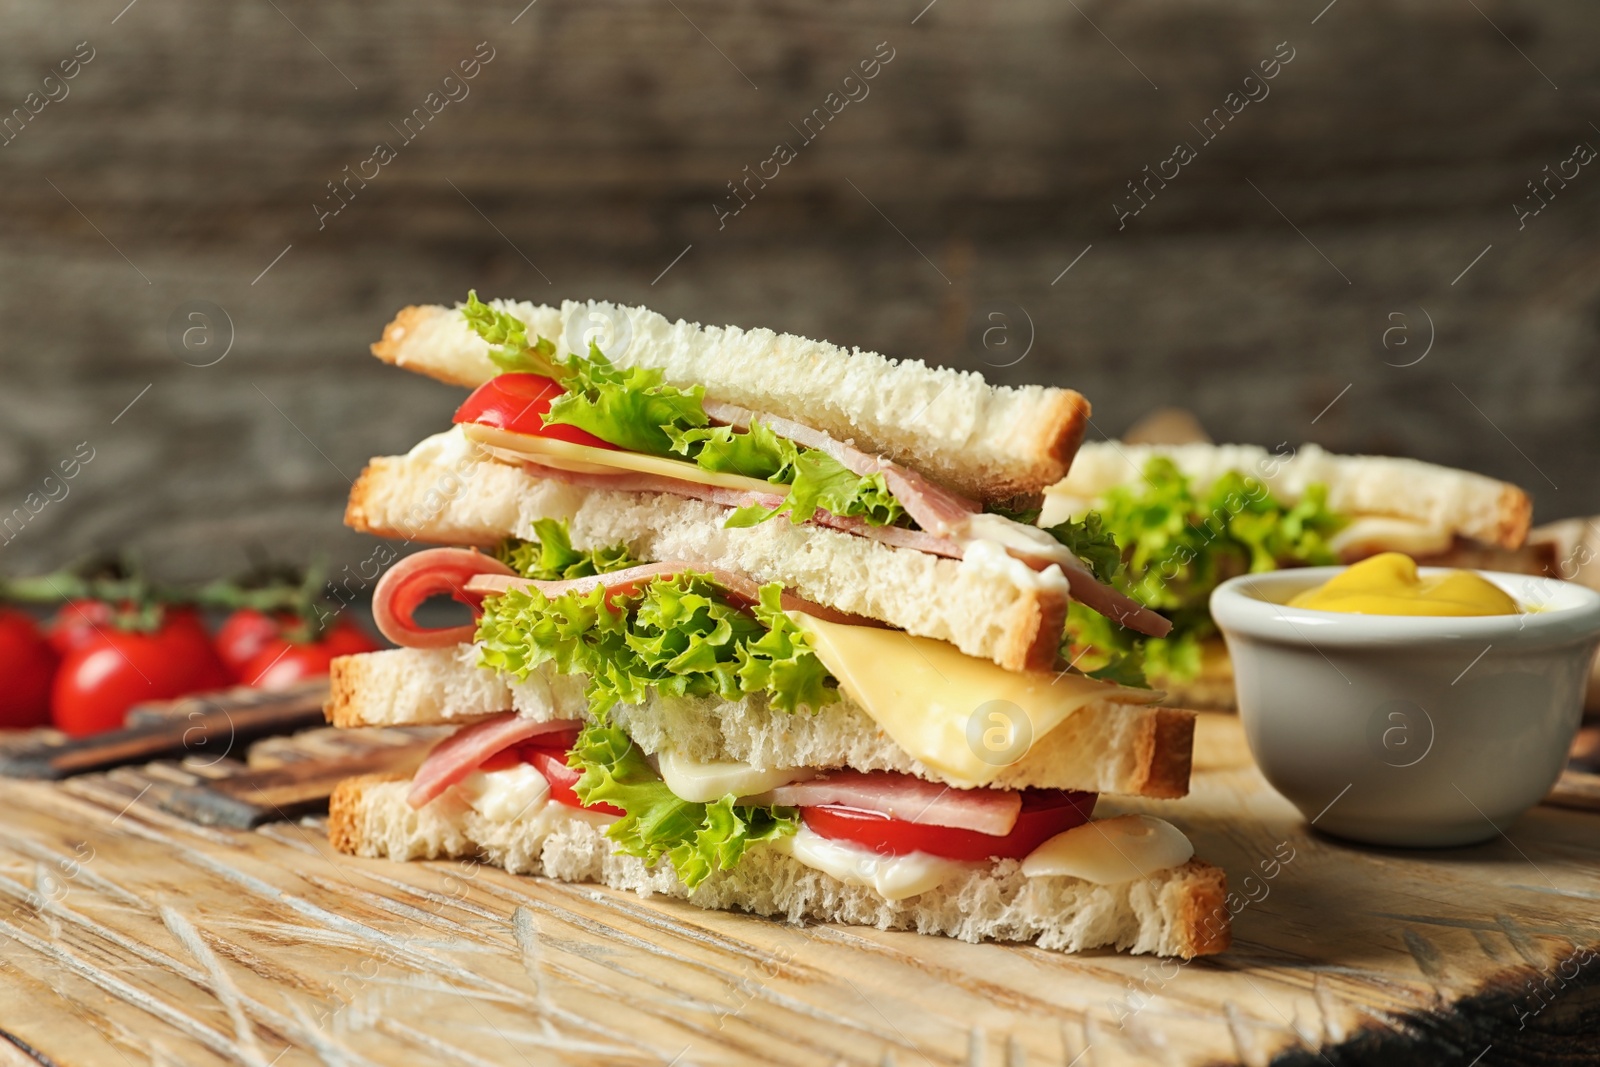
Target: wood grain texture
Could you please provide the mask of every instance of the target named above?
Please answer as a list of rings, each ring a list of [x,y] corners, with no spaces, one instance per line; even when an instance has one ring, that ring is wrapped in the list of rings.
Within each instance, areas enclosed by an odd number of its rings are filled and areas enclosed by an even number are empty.
[[[332,853],[315,821],[243,832],[194,827],[136,799],[138,778],[126,770],[60,784],[0,782],[0,800],[11,814],[0,832],[0,994],[7,1030],[62,1062],[307,1063],[925,1064],[956,1065],[1291,1063],[1468,1062],[1490,1043],[1495,1064],[1577,1062],[1600,1017],[1600,926],[1595,917],[1596,816],[1540,807],[1510,828],[1510,841],[1441,853],[1359,850],[1315,836],[1252,768],[1233,717],[1203,716],[1194,793],[1184,801],[1139,806],[1167,814],[1191,833],[1201,854],[1225,866],[1240,903],[1231,952],[1185,965],[1098,952],[1078,957],[851,928],[797,927],[576,885],[517,878],[477,864],[364,862]]]

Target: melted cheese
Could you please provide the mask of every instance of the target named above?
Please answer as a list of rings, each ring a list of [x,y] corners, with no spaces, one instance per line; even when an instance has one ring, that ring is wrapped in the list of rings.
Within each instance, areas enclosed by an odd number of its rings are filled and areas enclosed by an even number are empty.
[[[1020,559],[1010,553],[1006,545],[992,540],[980,539],[965,542],[959,567],[963,571],[974,572],[989,580],[1014,586],[1019,589],[1043,589],[1052,590],[1067,598],[1072,594],[1070,584],[1059,564],[1053,563],[1041,571],[1035,571]],[[1019,551],[1030,552],[1025,546],[1018,546]]]
[[[669,750],[658,753],[658,768],[663,780],[675,795],[685,800],[698,803],[712,803],[731,793],[737,797],[745,797],[763,793],[782,785],[814,776],[816,771],[793,768],[766,768],[739,761],[700,762],[689,759]]]
[[[1194,855],[1193,846],[1183,833],[1165,821],[1145,815],[1124,815],[1111,818],[1094,820],[1052,837],[1027,856],[1022,865],[1022,873],[1029,877],[1068,876],[1103,885],[1119,884],[1185,863]]]
[[[582,473],[639,473],[714,487],[773,496],[785,496],[788,487],[741,475],[704,470],[691,462],[621,450],[602,449],[570,442],[510,432],[478,424],[462,424],[465,436],[504,457]]]
[[[991,542],[1006,550],[1009,559],[1012,550],[1023,556],[1052,561],[1064,569],[1085,570],[1084,564],[1074,553],[1045,530],[1017,522],[998,515],[985,513],[970,516],[966,521],[965,536],[979,542]]]
[[[1414,556],[1434,555],[1448,550],[1454,544],[1454,535],[1449,529],[1408,519],[1383,516],[1362,516],[1354,518],[1329,539],[1329,547],[1342,557],[1349,558],[1376,551],[1398,551]]]
[[[486,819],[499,823],[507,823],[538,816],[549,800],[549,786],[547,781],[532,765],[524,763],[510,768],[488,772],[475,771],[455,786],[462,800]]]
[[[960,787],[978,787],[993,781],[1003,768],[1024,757],[1028,749],[1081,707],[1102,699],[1145,704],[1160,696],[1159,692],[1129,689],[1070,673],[1008,671],[988,661],[965,655],[946,642],[880,628],[829,622],[793,611],[789,616],[809,635],[815,653],[845,691],[901,748]]]
[[[871,887],[886,900],[894,901],[909,898],[934,889],[949,879],[970,872],[974,865],[917,852],[899,856],[883,855],[858,844],[825,838],[803,825],[794,835],[776,840],[772,845],[787,852],[804,865],[817,869],[847,884]]]

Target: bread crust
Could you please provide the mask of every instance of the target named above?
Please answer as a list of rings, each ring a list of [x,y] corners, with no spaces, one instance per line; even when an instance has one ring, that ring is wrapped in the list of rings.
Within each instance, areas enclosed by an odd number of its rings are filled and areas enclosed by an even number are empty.
[[[1192,769],[1192,756],[1195,713],[1186,709],[1161,707],[1156,709],[1151,729],[1142,738],[1140,761],[1148,770],[1138,790],[1139,795],[1161,798],[1177,798],[1187,795]]]
[[[1226,874],[1222,869],[1192,858],[1184,869],[1190,876],[1181,899],[1179,920],[1176,925],[1181,943],[1178,955],[1187,958],[1221,953],[1231,946],[1231,914],[1226,903]]]
[[[1224,951],[1231,942],[1224,871],[1198,859],[1120,886],[1095,886],[1064,876],[1027,879],[1014,861],[1003,861],[906,900],[888,902],[864,887],[846,884],[772,848],[751,849],[732,872],[716,871],[693,892],[685,888],[665,861],[650,869],[641,859],[612,853],[603,826],[576,812],[560,826],[489,822],[465,806],[433,804],[414,810],[405,801],[405,783],[394,776],[370,775],[341,782],[330,800],[329,841],[345,854],[402,860],[476,857],[516,873],[603,884],[648,896],[662,894],[715,910],[739,909],[770,916],[936,933],[967,940],[1034,941],[1041,947],[1074,951],[1106,946],[1186,958]],[[970,913],[977,901],[986,902],[988,915]],[[1079,922],[1090,912],[1103,920]]]
[[[390,782],[408,781],[407,776],[400,774],[370,774],[342,780],[334,789],[329,799],[328,832],[330,844],[336,850],[346,854],[372,854],[363,850],[366,839],[361,816],[361,807],[370,790],[375,786]]]
[[[1493,542],[1504,549],[1516,549],[1524,544],[1531,527],[1532,500],[1521,488],[1507,484],[1502,492],[1499,510],[1499,526]]]

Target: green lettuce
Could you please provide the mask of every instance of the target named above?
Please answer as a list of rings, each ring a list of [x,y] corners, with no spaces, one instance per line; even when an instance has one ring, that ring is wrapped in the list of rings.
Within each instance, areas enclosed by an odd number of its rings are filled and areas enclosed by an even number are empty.
[[[536,540],[506,538],[496,550],[495,556],[523,577],[544,581],[582,578],[635,566],[640,562],[632,557],[626,545],[616,545],[581,552],[572,548],[565,524],[557,520],[543,519],[533,523]]]
[[[1111,584],[1172,620],[1174,628],[1165,639],[1144,639],[1075,603],[1069,608],[1067,657],[1090,669],[1114,670],[1119,661],[1142,654],[1145,673],[1158,683],[1195,677],[1201,666],[1201,642],[1217,632],[1207,609],[1211,592],[1227,578],[1297,565],[1320,565],[1338,562],[1327,541],[1345,522],[1327,508],[1325,486],[1313,483],[1293,507],[1275,499],[1264,482],[1241,472],[1229,472],[1199,491],[1169,458],[1157,455],[1148,461],[1141,480],[1116,487],[1103,496],[1085,522],[1098,519],[1099,529],[1121,545],[1124,565]]]
[[[774,840],[795,833],[800,823],[796,809],[737,805],[731,793],[710,804],[682,800],[669,789],[647,759],[620,728],[592,722],[584,727],[568,756],[568,765],[583,772],[573,790],[585,805],[606,803],[625,812],[606,832],[625,854],[636,856],[653,865],[665,856],[686,886],[693,889],[715,870],[732,870],[752,843]]]
[[[730,605],[708,575],[685,572],[675,576],[652,578],[633,594],[609,596],[604,588],[550,598],[532,587],[485,599],[477,633],[481,665],[523,678],[542,663],[553,662],[558,672],[588,674],[586,693],[597,716],[619,703],[639,704],[651,690],[672,695],[717,696],[731,701],[762,693],[775,708],[792,713],[803,705],[815,710],[840,698],[804,633],[782,611],[777,583],[761,587],[759,602],[747,612]]]
[[[1121,571],[1123,550],[1114,533],[1105,527],[1102,516],[1092,511],[1079,521],[1069,520],[1045,529],[1060,543],[1071,551],[1089,567],[1096,579],[1103,583],[1112,583]]]
[[[773,510],[755,506],[738,509],[729,525],[748,526],[787,513],[794,524],[809,520],[820,507],[842,516],[858,517],[877,526],[900,522],[905,513],[880,474],[859,477],[823,451],[803,449],[758,423],[743,431],[729,426],[712,427],[702,405],[703,387],[684,389],[665,384],[662,372],[653,368],[616,368],[592,340],[588,355],[556,359],[554,343],[539,337],[530,343],[525,323],[480,301],[471,290],[462,315],[478,335],[491,344],[490,359],[504,371],[538,373],[559,381],[566,391],[552,402],[544,423],[572,425],[621,448],[645,454],[686,459],[711,472],[735,473],[789,487],[788,499]]]
[[[540,337],[530,347],[525,324],[510,314],[496,310],[478,299],[474,290],[469,292],[468,301],[463,310],[463,316],[476,333],[491,345],[489,357],[502,372],[533,373],[559,379],[565,375],[565,368],[554,359],[555,347],[552,341]]]

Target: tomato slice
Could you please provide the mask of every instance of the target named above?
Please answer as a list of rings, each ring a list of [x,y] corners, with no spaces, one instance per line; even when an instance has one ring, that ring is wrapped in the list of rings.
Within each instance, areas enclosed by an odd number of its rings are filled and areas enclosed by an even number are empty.
[[[551,403],[566,391],[553,379],[530,373],[505,373],[492,379],[475,390],[454,414],[454,423],[477,423],[511,432],[536,436],[615,451],[615,446],[576,427],[564,424],[545,424],[543,417],[549,410]]]
[[[599,813],[621,817],[626,814],[623,810],[607,803],[584,805],[573,791],[583,772],[566,765],[566,749],[571,746],[569,741],[565,747],[525,746],[521,749],[523,759],[532,764],[548,781],[552,800],[569,806]]]
[[[1089,820],[1098,794],[1058,790],[1024,789],[1022,807],[1012,832],[1001,837],[975,831],[921,824],[895,819],[883,813],[835,805],[801,807],[801,815],[806,826],[823,837],[862,845],[884,855],[902,855],[913,852],[922,852],[950,859],[975,862],[993,858],[1022,859],[1048,839]]]

